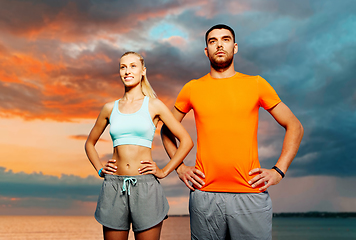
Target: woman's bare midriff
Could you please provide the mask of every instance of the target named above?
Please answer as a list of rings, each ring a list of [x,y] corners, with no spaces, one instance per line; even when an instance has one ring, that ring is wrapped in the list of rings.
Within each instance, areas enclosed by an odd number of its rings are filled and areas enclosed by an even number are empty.
[[[126,175],[130,176],[139,175],[138,169],[142,167],[141,161],[148,160],[152,160],[151,150],[150,148],[136,145],[119,145],[121,146],[116,146],[114,149],[113,156],[112,158],[116,160],[116,164],[117,168],[116,175]]]

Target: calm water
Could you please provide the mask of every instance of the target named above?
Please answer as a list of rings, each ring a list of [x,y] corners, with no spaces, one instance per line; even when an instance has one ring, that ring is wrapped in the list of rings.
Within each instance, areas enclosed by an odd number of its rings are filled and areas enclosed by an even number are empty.
[[[0,240],[50,240],[54,239],[69,240],[98,240],[102,239],[101,225],[97,223],[93,217],[45,216],[0,216]],[[356,219],[352,218],[342,219],[331,218],[327,219],[317,218],[273,218],[273,240],[307,240],[311,239],[315,240],[332,239],[356,239]],[[190,240],[189,227],[189,217],[170,217],[164,222],[162,233],[161,240]],[[129,239],[133,240],[133,234],[131,233]]]

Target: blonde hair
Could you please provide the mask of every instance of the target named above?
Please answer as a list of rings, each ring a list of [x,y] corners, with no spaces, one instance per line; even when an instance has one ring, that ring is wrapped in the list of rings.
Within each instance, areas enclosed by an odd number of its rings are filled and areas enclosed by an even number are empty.
[[[147,78],[146,73],[142,76],[141,83],[141,87],[142,93],[146,96],[154,98],[158,97],[157,96],[155,92],[151,86]],[[128,55],[132,54],[137,56],[138,57],[139,57],[141,63],[143,68],[145,67],[144,59],[143,58],[140,54],[135,52],[129,51],[130,52],[125,52],[121,57],[121,58]]]

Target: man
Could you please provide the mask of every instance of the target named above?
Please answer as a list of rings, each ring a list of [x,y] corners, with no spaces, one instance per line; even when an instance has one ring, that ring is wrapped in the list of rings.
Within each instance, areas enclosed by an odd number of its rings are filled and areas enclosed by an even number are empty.
[[[195,167],[187,166],[183,163],[176,169],[180,178],[191,190],[189,204],[191,231],[191,239],[272,239],[272,204],[266,189],[272,185],[278,184],[286,172],[297,152],[303,135],[303,128],[301,124],[291,111],[280,99],[272,87],[260,76],[250,76],[234,71],[234,54],[238,52],[234,31],[228,26],[219,24],[209,29],[205,35],[206,44],[205,53],[210,61],[210,73],[199,79],[190,81],[183,87],[176,100],[175,107],[172,111],[175,116],[180,122],[189,111],[193,108],[197,131],[197,148],[196,163]],[[257,137],[259,107],[262,107],[269,112],[280,125],[286,129],[281,155],[272,170],[259,167]],[[170,133],[168,129],[163,126],[161,134],[168,155],[172,157],[176,150],[175,139]]]

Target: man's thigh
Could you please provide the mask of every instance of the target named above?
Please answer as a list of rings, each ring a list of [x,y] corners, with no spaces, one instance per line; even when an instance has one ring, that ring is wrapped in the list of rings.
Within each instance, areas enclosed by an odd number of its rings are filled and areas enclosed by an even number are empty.
[[[191,235],[191,239],[198,240],[206,240],[225,239],[227,227],[225,215],[225,204],[220,196],[216,193],[206,192],[195,190],[190,193],[189,205],[190,219]]]
[[[191,192],[190,196],[189,205],[191,229],[191,238],[195,240],[204,239],[208,240],[227,239],[255,239],[271,239],[272,221],[272,204],[270,199],[268,193],[227,193],[205,192],[196,190]]]
[[[232,239],[251,239],[268,240],[272,239],[272,202],[267,192],[262,193],[234,194],[230,196],[227,202],[227,219],[229,232]]]

